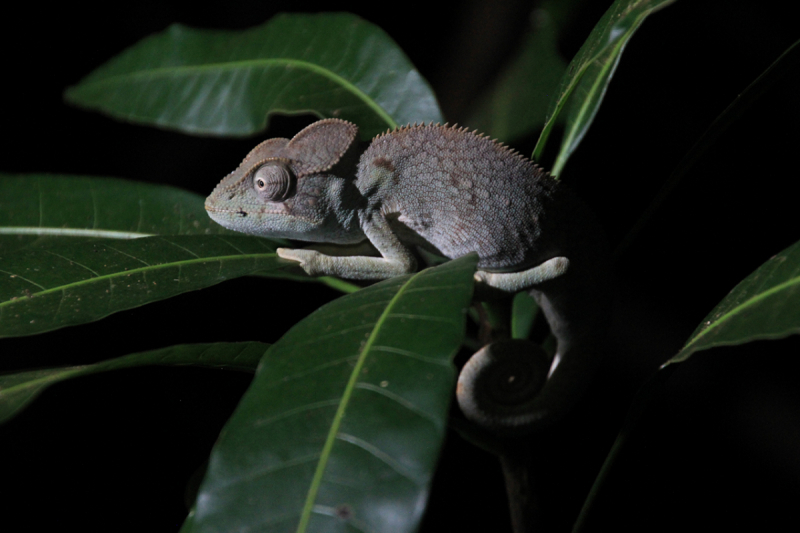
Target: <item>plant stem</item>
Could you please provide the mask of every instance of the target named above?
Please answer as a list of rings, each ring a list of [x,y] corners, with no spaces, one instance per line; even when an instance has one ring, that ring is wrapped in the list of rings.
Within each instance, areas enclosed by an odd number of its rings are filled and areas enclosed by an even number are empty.
[[[512,528],[513,533],[531,533],[535,531],[539,532],[543,530],[542,523],[541,506],[534,486],[531,481],[531,474],[528,462],[524,460],[522,455],[512,452],[506,452],[499,457],[502,466],[509,503]]]

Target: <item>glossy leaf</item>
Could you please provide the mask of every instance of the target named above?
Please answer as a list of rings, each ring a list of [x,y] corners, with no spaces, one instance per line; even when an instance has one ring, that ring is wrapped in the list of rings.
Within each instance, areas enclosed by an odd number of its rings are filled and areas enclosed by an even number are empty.
[[[567,112],[567,123],[559,152],[552,170],[553,175],[560,175],[568,159],[577,147],[590,126],[599,107],[625,46],[647,16],[670,4],[676,0],[616,0],[596,25],[582,47],[571,62],[557,90],[557,97],[551,105],[545,125],[535,148],[533,158],[540,160],[554,124],[562,113]]]
[[[107,371],[144,366],[159,365],[187,365],[228,368],[254,372],[258,362],[270,345],[258,342],[241,342],[239,343],[215,343],[178,345],[166,348],[137,353],[94,364],[64,368],[40,369],[12,374],[0,375],[0,423],[5,422],[23,409],[50,385],[69,379]]]
[[[456,375],[451,361],[464,336],[464,314],[470,299],[476,256],[471,255],[413,275],[390,279],[329,303],[297,325],[268,350],[247,393],[219,437],[194,509],[183,526],[182,532],[235,531],[266,532],[369,531],[396,532],[414,531],[421,517],[446,427],[446,418]]]
[[[343,13],[282,14],[261,25],[242,31],[195,30],[178,24],[141,41],[97,69],[75,86],[68,89],[65,96],[71,103],[104,112],[121,119],[198,134],[249,135],[265,128],[268,114],[312,112],[322,117],[340,117],[359,124],[363,138],[370,138],[389,127],[416,121],[442,121],[441,113],[431,89],[399,48],[384,31],[354,15]]]
[[[524,38],[518,53],[504,69],[476,106],[474,113],[466,122],[471,128],[475,128],[503,142],[509,142],[532,133],[544,124],[550,102],[567,67],[567,61],[559,55],[557,48],[558,34],[568,16],[577,10],[576,0],[566,1],[549,0],[538,3],[531,15],[531,26]]]
[[[800,240],[770,259],[736,286],[711,312],[701,323],[678,354],[662,365],[661,370],[641,387],[628,413],[627,418],[586,500],[573,530],[576,533],[583,530],[601,489],[634,428],[653,397],[664,394],[663,387],[676,364],[685,361],[696,352],[719,346],[740,344],[761,339],[776,339],[800,333]]]
[[[740,344],[759,339],[774,339],[800,333],[800,241],[770,259],[735,287],[700,324],[681,351],[666,364],[678,363],[689,358],[694,352],[719,346]]]
[[[44,247],[34,247],[7,254],[0,250],[0,337],[27,335],[97,320],[109,314],[216,284],[225,280],[259,271],[280,268],[288,263],[278,259],[269,241],[252,237],[232,236],[160,236],[126,240],[110,239],[90,239]]]
[[[211,220],[203,207],[205,197],[191,192],[168,186],[150,184],[111,178],[34,174],[12,176],[0,174],[0,257],[8,257],[17,250],[30,246],[48,247],[55,244],[73,242],[80,237],[131,239],[161,234],[180,235],[243,235],[224,228]],[[357,291],[358,286],[340,279],[328,277],[311,278],[302,273],[271,270],[257,274],[266,277],[322,283],[346,293]],[[278,239],[274,243],[286,244],[286,240]]]
[[[197,194],[172,187],[110,178],[39,174],[15,175],[0,174],[0,255],[5,256],[13,250],[56,237],[82,237],[127,239],[163,234],[190,235],[233,234],[212,221],[203,207],[204,198]]]

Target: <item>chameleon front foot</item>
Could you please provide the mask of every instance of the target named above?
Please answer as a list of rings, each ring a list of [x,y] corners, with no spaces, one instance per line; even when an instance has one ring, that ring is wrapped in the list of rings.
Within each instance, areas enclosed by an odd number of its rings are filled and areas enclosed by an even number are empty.
[[[302,269],[310,276],[334,276],[346,279],[371,280],[381,280],[413,272],[417,267],[412,255],[402,256],[396,260],[392,260],[381,257],[353,256],[333,256],[309,249],[298,249],[278,248],[276,252],[280,258],[299,262]]]
[[[326,275],[325,274],[321,259],[327,256],[314,250],[279,248],[275,251],[280,258],[298,262],[300,267],[310,276]]]

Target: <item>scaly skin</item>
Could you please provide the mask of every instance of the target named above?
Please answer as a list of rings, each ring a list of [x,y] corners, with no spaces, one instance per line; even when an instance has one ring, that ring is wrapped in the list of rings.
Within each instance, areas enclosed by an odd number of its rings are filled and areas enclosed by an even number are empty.
[[[485,288],[507,292],[530,291],[540,303],[559,345],[543,389],[522,407],[524,412],[499,419],[490,412],[484,413],[470,401],[461,402],[467,416],[480,424],[501,431],[534,428],[559,415],[577,398],[572,384],[580,381],[597,358],[595,343],[605,330],[607,283],[605,251],[594,222],[583,207],[563,186],[525,157],[482,135],[446,125],[416,125],[403,127],[376,137],[360,155],[355,124],[329,118],[308,126],[292,139],[271,139],[255,147],[235,171],[222,180],[205,202],[210,217],[229,229],[267,237],[352,245],[367,239],[380,256],[331,256],[309,249],[278,249],[280,257],[297,261],[309,275],[330,275],[352,279],[383,279],[416,271],[416,247],[453,259],[474,251],[480,255],[476,279]]]

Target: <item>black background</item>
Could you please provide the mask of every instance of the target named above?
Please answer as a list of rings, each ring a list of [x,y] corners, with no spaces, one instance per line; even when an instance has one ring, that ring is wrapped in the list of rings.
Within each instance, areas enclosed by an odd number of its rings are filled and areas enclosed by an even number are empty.
[[[536,477],[552,527],[563,531],[572,521],[622,423],[635,390],[666,360],[677,352],[698,323],[731,288],[764,261],[798,239],[796,167],[799,76],[791,74],[749,110],[694,167],[616,266],[617,294],[610,354],[600,377],[578,410],[555,429],[530,441],[542,462]],[[87,531],[177,531],[185,515],[184,492],[188,479],[201,467],[219,430],[249,383],[249,375],[228,371],[150,368],[87,377],[52,387],[24,413],[0,428],[0,526],[9,531],[71,526]],[[589,522],[592,530],[669,530],[752,526],[761,529],[793,521],[800,488],[800,401],[796,338],[705,352],[677,370],[637,427]],[[46,8],[30,1],[4,16],[2,81],[3,171],[68,173],[118,177],[179,186],[206,195],[255,143],[266,136],[291,136],[314,117],[274,117],[268,133],[245,139],[198,138],[120,122],[64,105],[61,92],[123,49],[176,21],[203,28],[244,28],[261,23],[278,11],[299,11],[298,3],[234,2],[190,6],[172,2],[115,3],[91,8],[62,3]],[[800,35],[783,2],[708,2],[683,0],[649,18],[628,45],[596,120],[562,176],[594,207],[613,244],[619,243],[683,156],[719,113]],[[0,371],[11,371],[50,365],[81,364],[176,343],[251,340],[274,342],[293,324],[337,294],[321,286],[241,279],[109,317],[93,324],[26,338],[0,340]],[[347,3],[303,3],[302,10],[351,10],[387,30],[431,83],[450,122],[464,121],[472,102],[508,56],[525,29],[531,2],[473,2],[450,5],[377,4],[357,9]],[[450,432],[422,531],[508,531],[501,473],[496,461]],[[586,2],[559,44],[564,57],[572,57],[610,2]],[[515,146],[530,154],[535,137]]]

